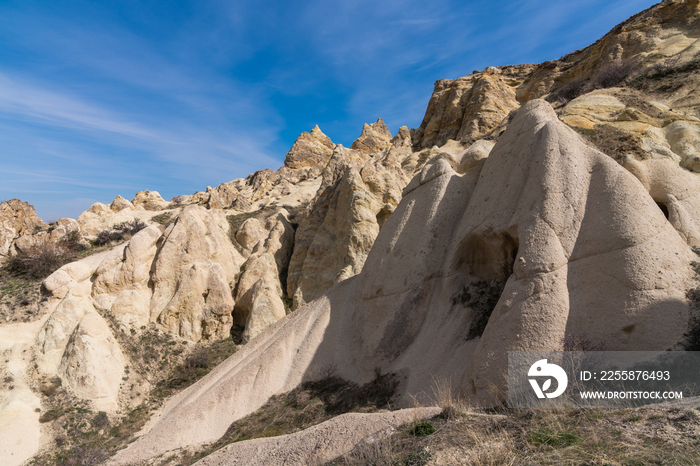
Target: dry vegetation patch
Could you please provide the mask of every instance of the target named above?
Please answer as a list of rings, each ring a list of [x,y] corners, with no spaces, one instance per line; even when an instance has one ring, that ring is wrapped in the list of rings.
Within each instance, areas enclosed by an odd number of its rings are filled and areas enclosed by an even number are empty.
[[[102,464],[109,457],[135,439],[135,434],[140,431],[154,412],[161,407],[167,398],[178,393],[194,383],[236,351],[236,345],[231,339],[193,344],[180,340],[153,327],[137,332],[125,332],[118,329],[112,316],[107,316],[112,329],[130,361],[124,381],[123,390],[124,406],[132,406],[120,414],[109,416],[105,413],[92,411],[90,405],[73,396],[58,378],[39,381],[39,388],[44,406],[40,420],[54,432],[55,445],[33,459],[31,465],[89,466]],[[141,402],[134,406],[135,401]]]
[[[587,129],[574,126],[572,128],[580,134],[597,149],[616,160],[620,160],[625,155],[631,154],[639,159],[644,159],[649,157],[648,153],[643,150],[639,141],[634,136],[616,128],[610,125],[598,125],[591,129]]]
[[[405,425],[385,441],[362,444],[345,457],[334,460],[329,465],[358,465],[362,464],[401,465],[525,465],[663,465],[693,465],[699,462],[700,426],[697,409],[672,409],[644,408],[613,410],[528,410],[502,409],[498,415],[486,410],[473,409],[459,414],[441,415],[424,424],[430,424],[435,431],[429,435],[419,435],[415,424]]]

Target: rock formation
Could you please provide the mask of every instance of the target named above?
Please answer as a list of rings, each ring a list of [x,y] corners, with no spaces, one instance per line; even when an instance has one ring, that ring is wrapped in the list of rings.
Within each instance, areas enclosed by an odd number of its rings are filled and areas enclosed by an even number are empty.
[[[0,259],[8,256],[12,250],[13,242],[18,238],[25,235],[33,235],[35,228],[47,228],[47,226],[36,214],[34,207],[29,204],[16,199],[11,199],[0,204]]]
[[[506,388],[507,350],[560,350],[565,335],[585,333],[593,341],[604,341],[611,350],[672,349],[682,341],[690,320],[684,293],[690,283],[692,251],[635,177],[604,154],[592,149],[558,118],[547,102],[535,99],[520,110],[483,165],[475,165],[480,177],[457,174],[443,158],[428,165],[409,184],[397,209],[383,226],[360,274],[337,284],[317,299],[269,327],[214,372],[170,402],[151,431],[117,457],[121,462],[158,455],[166,445],[189,445],[216,440],[234,420],[258,408],[271,394],[290,390],[313,372],[312,368],[333,365],[342,377],[362,384],[372,378],[375,369],[400,374],[404,380],[399,390],[404,402],[429,391],[432,377],[451,378],[455,389],[476,401],[490,403],[501,397]],[[495,300],[476,298],[492,295]]]
[[[350,149],[359,150],[367,153],[376,152],[389,147],[393,138],[389,130],[381,118],[372,124],[364,124],[360,137],[353,142]]]
[[[286,156],[284,166],[292,169],[309,168],[325,165],[333,153],[334,145],[329,137],[324,134],[317,125],[309,133],[305,132],[301,133]]]
[[[171,450],[217,440],[234,421],[261,407],[270,397],[318,376],[322,368],[335,368],[339,377],[361,384],[380,374],[393,373],[401,380],[397,394],[404,407],[415,397],[425,400],[434,379],[451,380],[453,392],[484,405],[500,401],[507,387],[507,352],[513,350],[558,350],[567,336],[581,335],[612,350],[665,350],[682,348],[691,317],[685,292],[693,285],[692,246],[700,247],[700,116],[698,94],[700,7],[696,0],[667,0],[623,22],[593,45],[553,61],[540,64],[490,67],[461,78],[438,81],[419,129],[400,128],[394,137],[381,119],[365,125],[350,149],[334,144],[317,126],[298,137],[279,170],[267,169],[167,203],[155,191],[140,191],[131,202],[118,195],[110,205],[95,203],[76,220],[64,219],[46,227],[29,206],[12,199],[0,207],[0,257],[70,235],[92,240],[132,222],[144,222],[148,227],[120,239],[111,249],[62,267],[45,280],[41,319],[29,324],[21,346],[4,345],[15,366],[28,373],[30,361],[22,355],[31,344],[38,377],[60,376],[72,393],[113,414],[125,406],[121,385],[131,356],[120,348],[113,331],[137,335],[151,327],[190,342],[228,338],[233,329],[246,344],[205,378],[172,398],[148,425],[143,436],[116,457],[117,465],[143,461]],[[265,447],[274,456],[322,461],[352,446],[330,442],[312,454],[291,444],[318,446],[345,418],[288,437],[239,443],[205,459],[201,464],[225,464]],[[13,400],[0,390],[0,419],[7,419],[14,408],[29,415],[25,423],[37,431],[36,398]],[[610,70],[622,73],[614,85],[600,84]]]

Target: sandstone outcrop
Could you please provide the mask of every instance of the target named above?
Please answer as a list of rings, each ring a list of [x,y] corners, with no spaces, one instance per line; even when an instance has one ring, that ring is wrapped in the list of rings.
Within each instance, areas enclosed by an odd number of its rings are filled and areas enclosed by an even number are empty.
[[[113,212],[118,212],[125,209],[134,208],[134,206],[131,202],[119,195],[113,200],[113,201],[110,207]]]
[[[380,151],[390,146],[393,138],[391,133],[382,119],[380,118],[374,123],[370,124],[364,123],[361,135],[351,144],[351,149],[358,150],[368,153]]]
[[[445,79],[437,81],[422,123],[419,128],[414,131],[413,140],[418,149],[444,145],[449,139],[458,140],[467,145],[481,138],[499,125],[504,118],[513,110],[517,109],[520,105],[516,99],[514,84],[520,82],[518,73],[510,75],[511,67],[502,69],[490,68],[485,71],[454,80]]]
[[[639,181],[609,157],[587,146],[573,130],[562,124],[548,103],[537,99],[522,107],[485,162],[472,167],[480,176],[457,174],[443,158],[428,164],[404,191],[402,200],[382,228],[360,274],[338,283],[316,300],[270,326],[216,370],[169,403],[149,432],[117,457],[120,462],[157,455],[168,445],[189,445],[216,440],[234,420],[260,407],[271,394],[289,390],[314,373],[313,367],[337,367],[339,376],[362,384],[372,379],[376,370],[401,374],[405,379],[398,391],[405,401],[429,392],[432,378],[452,380],[453,389],[482,404],[495,402],[506,388],[506,356],[508,350],[557,350],[567,334],[586,334],[592,341],[604,341],[608,350],[663,350],[677,347],[690,323],[685,291],[692,280],[692,252]]]
[[[317,125],[309,132],[303,132],[296,140],[292,147],[286,155],[284,166],[292,169],[307,168],[311,168],[317,166],[323,167],[328,161],[333,153],[334,145],[330,138],[323,133]]]
[[[22,202],[18,199],[11,199],[0,204],[0,259],[7,256],[11,253],[14,240],[24,235],[33,235],[35,228],[45,229],[47,226],[36,214],[34,207],[26,202]]]

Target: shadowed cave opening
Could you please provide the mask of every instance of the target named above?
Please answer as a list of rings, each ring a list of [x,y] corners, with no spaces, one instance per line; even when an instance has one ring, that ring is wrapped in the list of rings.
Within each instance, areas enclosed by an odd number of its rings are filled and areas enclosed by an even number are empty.
[[[669,211],[666,205],[660,202],[656,202],[657,206],[660,208],[664,215],[667,220],[669,219]]]
[[[508,234],[491,234],[486,236],[472,234],[462,242],[457,260],[457,267],[465,272],[465,281],[451,299],[452,305],[459,305],[472,311],[472,318],[467,332],[466,341],[482,336],[493,311],[499,302],[507,281],[513,272],[514,264],[518,249],[518,241]]]

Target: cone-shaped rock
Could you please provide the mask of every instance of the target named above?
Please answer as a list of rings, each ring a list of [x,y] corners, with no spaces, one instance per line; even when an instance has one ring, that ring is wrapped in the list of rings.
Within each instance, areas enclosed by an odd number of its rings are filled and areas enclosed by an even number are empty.
[[[287,154],[285,160],[285,166],[289,168],[296,169],[319,165],[323,166],[328,162],[333,152],[334,145],[330,138],[323,133],[317,125],[309,132],[305,132],[301,133]]]
[[[364,124],[362,132],[359,138],[355,140],[351,146],[352,149],[360,150],[369,153],[383,150],[391,145],[392,137],[391,133],[381,118],[372,124]]]

